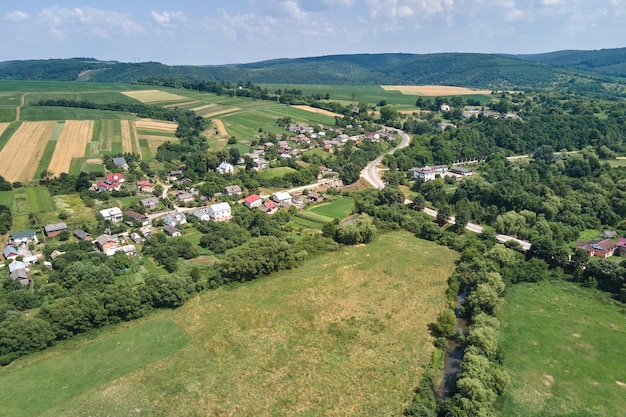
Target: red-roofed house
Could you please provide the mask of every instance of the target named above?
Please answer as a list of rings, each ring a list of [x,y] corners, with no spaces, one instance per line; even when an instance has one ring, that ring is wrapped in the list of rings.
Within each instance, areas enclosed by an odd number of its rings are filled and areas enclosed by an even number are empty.
[[[619,237],[616,243],[617,251],[619,256],[626,256],[626,238],[622,237],[620,239]]]
[[[586,251],[590,256],[594,256],[598,257],[605,258],[609,257],[613,255],[617,247],[610,239],[605,239],[601,240],[594,240],[587,242],[578,242],[575,249],[581,249]]]
[[[106,174],[104,181],[101,181],[96,184],[96,189],[99,191],[110,191],[115,190],[120,191],[121,185],[124,181],[124,176],[118,172],[113,174]]]
[[[154,184],[150,182],[152,181],[145,179],[147,180],[141,180],[136,182],[137,187],[139,191],[147,193],[152,193],[154,190]]]
[[[262,201],[261,197],[255,194],[254,194],[247,197],[243,200],[244,205],[248,207],[249,208],[257,208],[261,206],[262,202]]]

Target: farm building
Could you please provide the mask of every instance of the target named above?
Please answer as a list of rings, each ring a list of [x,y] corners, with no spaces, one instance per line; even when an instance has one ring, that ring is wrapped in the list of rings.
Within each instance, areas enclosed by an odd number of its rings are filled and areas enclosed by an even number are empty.
[[[115,166],[121,168],[125,170],[128,170],[129,166],[125,158],[123,157],[114,157],[116,158],[112,158],[112,161]]]
[[[177,195],[176,199],[178,203],[183,203],[183,204],[194,201],[196,199],[195,198],[193,194],[189,192],[182,192]]]
[[[230,196],[235,195],[241,195],[242,191],[241,187],[238,185],[231,185],[226,187],[225,186],[224,193]]]
[[[209,221],[210,219],[210,217],[207,211],[201,210],[193,210],[195,211],[191,214],[199,220],[204,221]]]
[[[92,236],[88,233],[83,230],[79,229],[77,229],[73,231],[73,235],[78,239],[81,240],[85,240],[89,241],[92,240]]]
[[[136,185],[139,191],[142,192],[146,193],[150,193],[154,192],[154,185],[151,181],[146,179],[147,180],[140,180],[136,182]]]
[[[311,202],[319,202],[323,201],[323,197],[320,193],[312,191],[310,191],[307,196],[307,199]]]
[[[139,205],[146,208],[151,209],[153,209],[158,206],[160,200],[156,197],[148,197],[150,198],[146,198],[139,201]]]
[[[110,221],[114,223],[122,221],[123,215],[121,209],[117,207],[111,207],[113,208],[104,209],[99,212],[100,216],[106,221]]]
[[[214,204],[208,207],[208,214],[212,220],[220,221],[224,221],[229,219],[232,217],[230,204],[226,202]]]
[[[135,245],[124,245],[126,246],[122,246],[109,249],[105,251],[106,256],[113,256],[117,253],[123,253],[128,256],[132,256],[136,254],[136,249]]]
[[[63,231],[67,230],[68,228],[67,224],[64,222],[58,222],[60,223],[49,224],[45,226],[44,225],[44,230],[45,234],[49,237],[53,237],[58,235]]]
[[[140,223],[143,226],[150,224],[150,221],[149,217],[144,214],[139,213],[134,211],[129,210],[124,212],[125,217],[126,216],[133,221]]]
[[[458,175],[465,176],[469,176],[473,174],[472,170],[468,168],[461,166],[453,166],[450,168],[450,172]]]
[[[612,257],[617,247],[610,239],[601,239],[597,240],[593,240],[588,242],[578,242],[575,249],[581,249],[587,252],[591,256],[605,258]]]
[[[277,203],[280,203],[284,201],[290,201],[292,198],[289,192],[283,191],[284,192],[279,192],[275,193],[272,197],[272,200]]]
[[[96,246],[103,252],[105,252],[118,246],[118,240],[117,236],[103,234],[98,237],[95,242]]]
[[[13,242],[17,245],[26,244],[31,242],[38,243],[38,240],[35,231],[32,229],[28,229],[24,230],[18,231],[12,233],[10,237]]]
[[[182,234],[181,230],[171,226],[167,226],[164,228],[164,232],[169,236],[174,237],[178,237],[182,235]]]

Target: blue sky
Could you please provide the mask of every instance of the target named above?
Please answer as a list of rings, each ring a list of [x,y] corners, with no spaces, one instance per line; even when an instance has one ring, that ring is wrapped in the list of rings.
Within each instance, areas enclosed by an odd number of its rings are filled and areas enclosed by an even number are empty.
[[[600,49],[626,46],[626,0],[214,0],[144,1],[140,0],[78,1],[4,0],[0,6],[0,60],[85,57],[126,62],[156,61],[171,65],[180,64],[200,65],[251,62],[269,59],[341,54],[394,52],[415,53],[450,52],[535,53],[567,49]]]

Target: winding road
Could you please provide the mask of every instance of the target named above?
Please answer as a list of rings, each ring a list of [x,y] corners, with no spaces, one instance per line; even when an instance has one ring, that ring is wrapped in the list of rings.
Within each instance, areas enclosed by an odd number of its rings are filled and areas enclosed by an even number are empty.
[[[386,186],[380,177],[379,173],[380,169],[378,168],[385,154],[375,159],[362,170],[360,176],[372,185],[375,189],[381,189]],[[503,243],[510,241],[514,241],[518,243],[524,251],[529,250],[531,246],[530,242],[524,241],[511,236],[500,234],[496,234],[495,237],[498,242]],[[388,128],[393,130],[401,136],[401,143],[396,147],[388,152],[387,154],[392,154],[397,150],[408,146],[410,142],[410,138],[408,134],[398,129]],[[467,230],[477,233],[483,233],[484,227],[474,223],[469,223],[465,226]],[[424,208],[423,211],[427,214],[433,217],[437,217],[437,211],[429,208]],[[447,222],[451,224],[455,224],[455,218],[451,217]],[[406,200],[405,203],[410,203],[410,200]]]

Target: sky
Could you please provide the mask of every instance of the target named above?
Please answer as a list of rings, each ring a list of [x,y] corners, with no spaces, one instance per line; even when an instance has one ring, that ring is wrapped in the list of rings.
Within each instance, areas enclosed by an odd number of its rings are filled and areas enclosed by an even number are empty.
[[[271,59],[359,53],[411,53],[466,52],[523,54],[570,49],[591,50],[626,47],[626,0],[177,0],[110,0],[106,1],[54,0],[3,0],[0,5],[0,61],[27,59],[85,57],[126,62],[155,61],[170,65],[212,65],[254,62]]]

